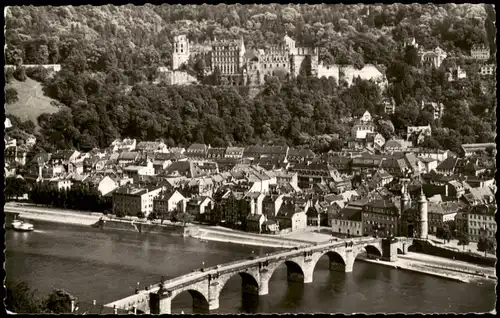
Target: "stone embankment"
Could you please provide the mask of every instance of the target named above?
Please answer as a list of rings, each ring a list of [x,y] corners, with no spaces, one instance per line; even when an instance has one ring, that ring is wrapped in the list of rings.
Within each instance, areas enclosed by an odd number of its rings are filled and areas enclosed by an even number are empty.
[[[468,283],[469,282],[490,279],[496,280],[495,268],[483,267],[467,263],[457,261],[453,261],[446,259],[418,253],[410,253],[406,255],[398,255],[398,260],[394,262],[383,261],[376,259],[370,259],[363,255],[358,256],[358,260],[362,261],[409,271],[417,272],[442,278]]]
[[[256,246],[262,246],[280,248],[292,248],[312,244],[309,242],[289,239],[278,237],[263,236],[258,234],[239,232],[216,228],[198,227],[194,226],[188,229],[187,235],[198,239],[210,241],[227,242],[236,244]]]

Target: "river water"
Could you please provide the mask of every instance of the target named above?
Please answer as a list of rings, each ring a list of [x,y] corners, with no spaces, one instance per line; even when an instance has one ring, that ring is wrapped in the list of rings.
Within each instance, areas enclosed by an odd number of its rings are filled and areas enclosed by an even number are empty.
[[[103,231],[99,229],[50,223],[35,222],[36,232],[26,233],[6,231],[6,263],[7,281],[24,281],[44,296],[54,288],[62,288],[80,299],[89,302],[93,300],[103,304],[131,295],[139,281],[140,287],[158,282],[161,276],[168,278],[183,274],[203,266],[210,266],[247,257],[253,253],[264,254],[274,250],[270,248],[245,246],[214,242],[201,242],[197,239],[115,231]],[[352,273],[329,272],[328,259],[325,255],[317,264],[314,274],[314,281],[309,284],[287,282],[285,264],[274,272],[269,285],[269,294],[250,301],[241,299],[241,278],[237,275],[226,284],[220,296],[220,308],[215,313],[375,313],[417,313],[451,313],[488,312],[494,309],[496,300],[494,283],[476,283],[466,284],[362,262],[356,262]],[[191,296],[186,292],[179,295],[173,300],[172,311],[191,313]]]

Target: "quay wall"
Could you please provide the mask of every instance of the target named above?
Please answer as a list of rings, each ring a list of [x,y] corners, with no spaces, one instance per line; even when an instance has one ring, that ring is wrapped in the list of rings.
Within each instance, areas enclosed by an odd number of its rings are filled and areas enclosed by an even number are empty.
[[[164,234],[171,235],[176,235],[183,236],[185,233],[186,229],[183,225],[165,224],[162,225],[158,224],[136,223],[135,224],[139,232],[144,233]]]
[[[101,229],[108,230],[122,230],[126,231],[139,232],[139,230],[135,224],[133,222],[129,221],[108,220],[104,221],[106,222],[98,222]]]
[[[156,234],[177,235],[184,236],[186,231],[184,226],[176,224],[154,224],[143,222],[136,222],[129,220],[107,220],[98,222],[93,226],[99,227],[104,230],[120,230],[136,232]]]
[[[432,255],[466,262],[485,266],[494,267],[496,263],[496,258],[486,257],[480,255],[469,253],[464,252],[460,252],[436,246],[424,241],[415,241],[413,245],[409,247],[409,251]]]

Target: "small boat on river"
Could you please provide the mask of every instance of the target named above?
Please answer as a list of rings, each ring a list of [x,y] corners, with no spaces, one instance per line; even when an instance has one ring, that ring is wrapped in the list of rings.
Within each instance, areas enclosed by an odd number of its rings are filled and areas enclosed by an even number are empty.
[[[30,223],[19,220],[14,220],[11,224],[11,228],[15,230],[16,231],[25,232],[29,232],[34,230],[34,225]]]

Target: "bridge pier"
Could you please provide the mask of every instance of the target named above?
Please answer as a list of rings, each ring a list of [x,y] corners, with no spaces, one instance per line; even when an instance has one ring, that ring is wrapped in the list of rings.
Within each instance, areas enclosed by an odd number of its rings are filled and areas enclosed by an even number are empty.
[[[269,292],[269,280],[261,279],[259,286],[258,295],[267,295]]]
[[[382,259],[385,261],[395,262],[397,260],[397,256],[398,242],[396,239],[392,238],[382,239]]]
[[[159,315],[160,314],[171,314],[171,308],[172,298],[164,295],[158,292],[159,293],[150,293],[150,313]]]

